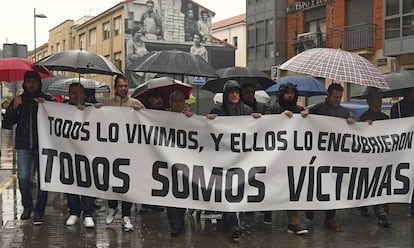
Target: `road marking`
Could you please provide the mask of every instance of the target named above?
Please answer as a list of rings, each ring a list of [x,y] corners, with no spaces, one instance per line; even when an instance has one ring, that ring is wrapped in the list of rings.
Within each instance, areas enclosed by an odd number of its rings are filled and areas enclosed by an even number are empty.
[[[7,182],[3,184],[0,188],[0,193],[2,193],[2,191],[9,187],[16,179],[16,174],[15,174],[11,176]]]

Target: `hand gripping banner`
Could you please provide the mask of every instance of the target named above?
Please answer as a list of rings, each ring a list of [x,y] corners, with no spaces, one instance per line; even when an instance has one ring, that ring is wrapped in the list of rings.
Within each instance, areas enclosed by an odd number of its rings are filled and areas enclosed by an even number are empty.
[[[299,114],[289,118],[284,115],[269,115],[256,119],[249,116],[221,117],[211,120],[203,116],[187,117],[183,114],[164,111],[144,110],[136,111],[131,108],[119,107],[86,108],[82,111],[73,106],[54,103],[44,103],[39,106],[38,118],[41,189],[46,190],[157,205],[223,211],[301,210],[314,209],[336,209],[395,202],[410,202],[413,189],[413,142],[414,118],[376,121],[371,125],[364,123],[347,124],[344,119],[312,115],[302,118]]]

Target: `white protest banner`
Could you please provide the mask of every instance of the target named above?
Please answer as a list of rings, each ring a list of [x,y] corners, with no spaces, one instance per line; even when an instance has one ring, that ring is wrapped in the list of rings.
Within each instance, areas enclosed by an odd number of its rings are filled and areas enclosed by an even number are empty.
[[[54,103],[44,103],[39,106],[38,116],[40,172],[42,190],[70,193],[156,205],[227,211],[253,211],[287,209],[335,209],[394,202],[410,202],[413,188],[414,173],[412,166],[414,158],[412,149],[414,118],[381,121],[377,121],[370,125],[363,123],[347,124],[344,119],[312,115],[305,118],[295,114],[291,119],[283,115],[270,115],[255,119],[249,116],[221,117],[211,121],[204,116],[194,116],[189,118],[182,114],[163,111],[145,110],[136,111],[125,107],[104,107],[97,109],[90,107],[82,111],[73,106]]]

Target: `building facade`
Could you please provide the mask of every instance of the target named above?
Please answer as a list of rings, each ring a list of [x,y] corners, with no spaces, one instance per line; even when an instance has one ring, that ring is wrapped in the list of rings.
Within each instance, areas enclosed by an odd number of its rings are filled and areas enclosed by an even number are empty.
[[[212,35],[227,43],[231,45],[235,48],[235,66],[246,67],[247,63],[246,62],[246,17],[245,13],[240,15],[236,16],[217,22],[213,23],[212,28]]]
[[[395,63],[395,58],[385,56],[383,48],[383,1],[377,0],[319,0],[315,1],[309,0],[300,1],[288,0],[288,37],[287,41],[288,45],[288,56],[289,58],[305,50],[318,47],[339,48],[358,54],[364,57],[377,67],[380,72],[385,73],[392,71]],[[357,85],[343,83],[345,87],[344,101],[348,99],[352,96],[360,92],[361,88]],[[332,83],[327,80],[326,84]]]
[[[272,0],[247,0],[246,3],[247,40],[247,66],[259,69],[266,72],[270,75],[271,67],[283,63],[287,58],[287,15],[286,10],[287,4],[287,0],[280,0],[276,1]]]
[[[102,55],[110,60],[127,74],[132,88],[144,82],[148,77],[140,73],[129,73],[125,70],[133,63],[133,57],[142,56],[150,51],[169,50],[179,50],[198,53],[202,50],[206,60],[216,69],[230,66],[234,66],[235,50],[232,46],[227,46],[211,38],[212,25],[211,21],[216,13],[190,0],[125,0],[94,17],[87,16],[76,21],[68,20],[49,30],[49,41],[46,46],[48,48],[37,48],[37,60],[48,55],[70,49],[81,49]],[[112,85],[112,78],[104,75],[84,75],[90,78]],[[196,35],[200,41],[200,46],[204,49],[191,49],[196,43],[192,41]],[[29,53],[29,58],[34,59],[33,51]],[[71,76],[77,76],[70,73],[61,73]]]
[[[384,22],[384,56],[394,56],[396,60],[395,66],[397,70],[414,69],[414,1],[410,0],[383,0],[382,2],[384,6],[383,10]]]

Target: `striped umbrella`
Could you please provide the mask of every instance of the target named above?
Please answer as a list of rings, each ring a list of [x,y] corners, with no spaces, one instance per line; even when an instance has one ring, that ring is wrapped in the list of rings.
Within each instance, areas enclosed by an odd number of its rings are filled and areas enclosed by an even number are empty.
[[[371,62],[359,55],[339,49],[325,48],[313,48],[305,51],[293,57],[279,67],[281,69],[309,75],[319,77],[345,82],[385,89],[390,89],[383,75],[375,68]]]
[[[51,94],[66,95],[66,97],[69,93],[69,86],[73,83],[79,83],[79,82],[83,85],[85,89],[94,89],[96,94],[97,93],[107,93],[111,92],[109,86],[104,83],[96,81],[91,79],[79,78],[65,78],[58,80],[50,85],[47,89],[46,92]]]

